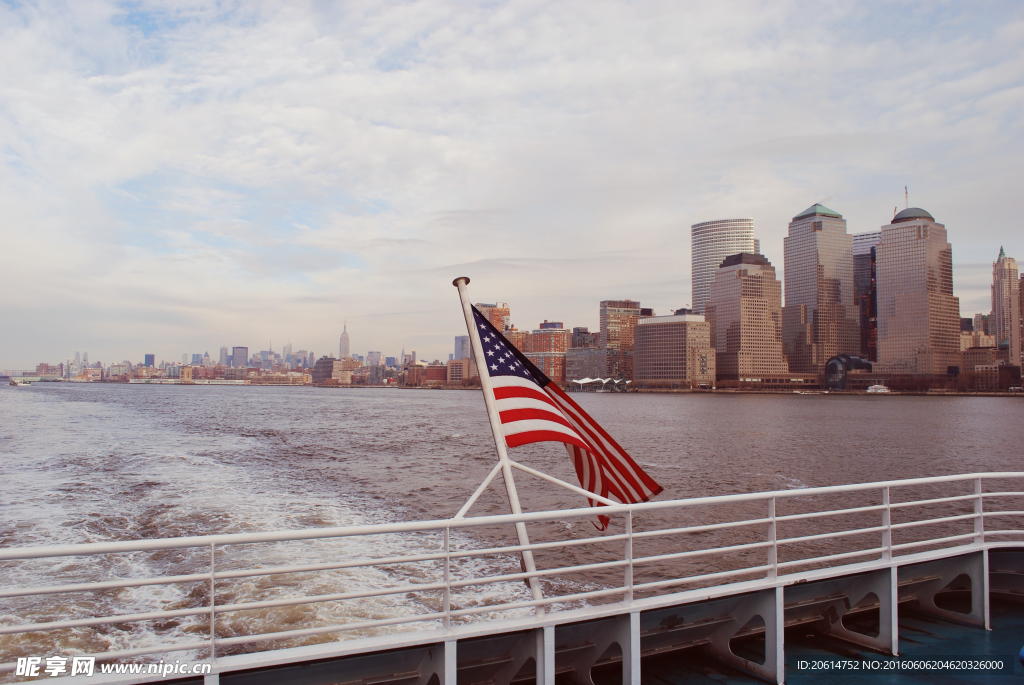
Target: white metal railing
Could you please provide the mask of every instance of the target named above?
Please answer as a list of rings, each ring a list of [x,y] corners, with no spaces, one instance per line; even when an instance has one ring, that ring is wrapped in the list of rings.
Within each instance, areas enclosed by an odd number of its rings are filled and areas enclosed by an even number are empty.
[[[744,577],[779,582],[800,569],[831,567],[849,570],[851,560],[897,563],[903,555],[922,548],[948,548],[951,554],[967,549],[1024,543],[1024,472],[960,475],[533,513],[319,529],[48,546],[0,548],[0,566],[7,571],[36,560],[188,549],[209,550],[208,568],[185,574],[20,587],[0,587],[0,600],[107,591],[166,585],[203,584],[209,589],[205,601],[186,608],[0,625],[0,636],[27,635],[51,631],[205,616],[205,638],[106,652],[95,655],[102,660],[193,650],[212,657],[229,647],[425,623],[438,631],[449,631],[455,621],[518,610],[567,607],[610,598],[630,605],[636,596],[682,586],[720,585]],[[440,596],[436,610],[303,628],[218,637],[217,618],[237,612],[412,594]],[[411,534],[432,533],[419,553],[263,567],[218,569],[218,552],[244,545]],[[233,580],[371,568],[384,569],[426,563],[430,577],[401,578],[395,586],[217,604],[218,584]],[[473,532],[521,523],[535,526],[594,517],[599,514],[616,517],[623,531],[523,544],[460,548],[451,541],[456,530],[473,542]],[[508,558],[526,552],[553,553],[601,545],[621,548],[614,558],[563,563],[529,572],[508,572]],[[542,599],[504,599],[478,606],[457,606],[460,590],[514,583],[534,577],[549,583]],[[550,582],[567,575],[622,572],[621,584],[556,592]],[[505,569],[490,575],[468,575],[461,561],[505,558]],[[680,525],[673,519],[681,516],[728,520]],[[971,493],[936,496],[933,490],[972,488]],[[5,654],[0,672],[13,670],[12,654]],[[696,546],[710,534],[716,535],[710,546]],[[703,564],[697,573],[690,572],[689,562]],[[919,490],[928,490],[924,499],[913,499]],[[10,608],[0,608],[0,614],[12,615]],[[778,513],[782,506],[798,511]],[[751,517],[743,511],[761,510]]]

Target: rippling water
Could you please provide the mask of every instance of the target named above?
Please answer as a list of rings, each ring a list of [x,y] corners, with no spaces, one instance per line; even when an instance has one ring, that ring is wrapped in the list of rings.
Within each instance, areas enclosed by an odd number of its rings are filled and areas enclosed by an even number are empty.
[[[0,387],[0,546],[18,546],[287,529],[440,518],[453,515],[496,462],[479,391],[38,384],[25,388]],[[1019,470],[1022,466],[1024,403],[1012,398],[742,395],[720,393],[693,395],[584,394],[574,396],[666,489],[663,499],[983,471]],[[0,623],[6,625],[90,615],[117,607],[118,612],[198,607],[208,600],[204,584],[0,601]],[[198,571],[208,550],[157,553],[0,565],[0,584],[4,587]],[[401,595],[341,604],[308,605],[239,613],[218,623],[219,635],[242,634],[255,628],[280,630],[437,610],[439,598],[427,594],[414,600]],[[206,619],[193,617],[137,626],[57,631],[29,638],[0,637],[0,661],[45,649],[90,651],[204,638]],[[223,583],[217,602],[253,601],[281,595],[282,585],[297,584],[299,593],[316,594],[382,586],[432,571],[425,566],[385,569],[356,569],[284,579],[269,576]],[[381,554],[422,551],[424,535],[281,545],[260,552],[260,562],[268,565]],[[575,495],[517,476],[525,510],[557,509],[582,505]],[[562,447],[545,443],[516,450],[516,459],[573,482],[572,468]],[[461,594],[455,602],[462,606],[526,596],[521,583]],[[472,514],[508,513],[500,485],[484,496]],[[252,566],[245,547],[223,551],[218,568]],[[564,580],[576,587],[596,587],[615,580],[610,574]],[[479,532],[457,536],[455,547],[479,544]],[[517,561],[497,558],[494,570],[514,573]],[[584,561],[575,551],[560,560]],[[569,531],[588,522],[561,523]]]

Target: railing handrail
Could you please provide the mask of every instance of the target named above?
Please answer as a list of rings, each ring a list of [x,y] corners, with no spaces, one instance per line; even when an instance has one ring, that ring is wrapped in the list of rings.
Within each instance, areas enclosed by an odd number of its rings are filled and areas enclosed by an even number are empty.
[[[421,521],[293,530],[145,539],[141,540],[0,548],[0,561],[146,551],[200,547],[295,541],[430,531],[543,521],[568,518],[582,518],[631,512],[635,513],[674,508],[688,508],[701,506],[831,494],[983,479],[1024,478],[1024,472],[989,472],[883,481],[833,486],[826,486],[670,500],[623,505],[579,508],[455,519],[438,519]]]

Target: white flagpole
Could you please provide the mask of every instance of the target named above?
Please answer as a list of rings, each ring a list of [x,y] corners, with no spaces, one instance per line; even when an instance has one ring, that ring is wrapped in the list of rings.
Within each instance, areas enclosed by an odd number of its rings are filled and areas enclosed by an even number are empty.
[[[513,515],[522,512],[504,437],[501,428],[500,418],[495,403],[493,389],[486,366],[478,371],[494,441]],[[486,364],[480,336],[473,315],[466,289],[470,279],[466,277],[459,277],[452,282],[458,289],[472,347],[477,364]],[[534,573],[536,568],[531,550],[522,550],[522,557],[527,573]],[[530,545],[525,524],[520,522],[515,524],[520,546]],[[538,578],[530,577],[529,583],[534,600],[543,599]],[[544,606],[536,606],[536,613],[541,616],[544,612]]]

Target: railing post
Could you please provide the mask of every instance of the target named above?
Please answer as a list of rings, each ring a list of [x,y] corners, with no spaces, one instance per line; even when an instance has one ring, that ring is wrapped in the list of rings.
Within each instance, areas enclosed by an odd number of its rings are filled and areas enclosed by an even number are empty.
[[[886,527],[882,534],[882,559],[887,561],[892,559],[892,539],[890,497],[890,490],[888,486],[883,489],[882,496],[882,502],[885,508],[882,512],[882,525]]]
[[[979,477],[974,480],[974,493],[976,497],[974,500],[974,524],[975,544],[980,545],[984,543],[984,527],[983,498],[982,479]]]
[[[768,554],[768,563],[771,567],[768,572],[768,578],[773,580],[777,578],[778,557],[777,536],[776,511],[776,498],[773,497],[769,499],[768,514],[770,521],[768,528],[768,534],[771,545]]]
[[[216,618],[215,605],[215,589],[215,544],[210,544],[210,575],[209,579],[210,589],[210,611],[209,626],[210,658],[211,662],[215,662],[215,641],[216,629],[215,624]]]
[[[449,632],[451,625],[451,596],[450,573],[450,527],[446,526],[444,532],[444,579],[445,587],[443,593],[444,615],[444,629]]]
[[[626,536],[625,555],[627,563],[625,569],[625,575],[624,582],[626,590],[626,600],[628,604],[633,604],[633,560],[632,535],[633,531],[632,526],[632,519],[633,513],[631,508],[627,513],[626,524]]]

